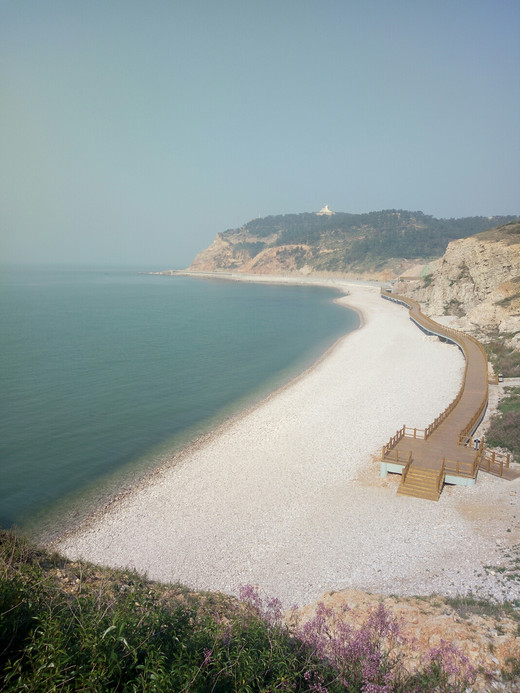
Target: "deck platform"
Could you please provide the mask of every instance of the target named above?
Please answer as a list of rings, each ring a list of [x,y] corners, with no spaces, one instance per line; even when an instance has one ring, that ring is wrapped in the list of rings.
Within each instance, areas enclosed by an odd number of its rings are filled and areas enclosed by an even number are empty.
[[[397,493],[438,501],[444,483],[471,485],[475,483],[479,470],[488,472],[509,480],[520,478],[520,469],[513,469],[510,465],[510,457],[486,450],[483,441],[475,441],[472,436],[484,416],[488,401],[488,364],[486,354],[481,344],[471,336],[439,324],[422,313],[418,302],[410,298],[381,290],[382,297],[408,307],[411,320],[424,332],[455,344],[462,350],[466,363],[462,386],[454,401],[425,429],[411,428],[403,425],[383,448],[381,458],[381,475],[385,477],[388,472],[400,473],[403,477]]]

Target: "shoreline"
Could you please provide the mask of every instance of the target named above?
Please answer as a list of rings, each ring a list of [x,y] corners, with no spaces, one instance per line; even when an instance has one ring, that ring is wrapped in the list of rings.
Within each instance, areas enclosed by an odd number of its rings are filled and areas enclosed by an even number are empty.
[[[232,414],[225,415],[223,419],[182,446],[159,456],[160,462],[151,470],[135,473],[124,480],[124,486],[121,491],[108,493],[101,501],[94,501],[79,518],[68,517],[59,528],[34,530],[31,535],[36,541],[50,550],[57,549],[60,544],[86,527],[101,520],[124,500],[145,488],[165,472],[183,464],[190,455],[195,453],[202,447],[210,443],[240,421],[304,378],[328,358],[341,343],[364,326],[364,315],[355,305],[344,305],[358,315],[360,325],[337,338],[329,347],[301,371],[288,380],[267,393],[248,399],[249,403]],[[337,289],[342,295],[332,301],[341,304],[340,300],[348,296],[344,289]],[[323,283],[324,288],[336,288]],[[80,499],[83,492],[79,492]]]
[[[340,338],[314,365],[250,409],[240,413],[165,465],[82,527],[65,535],[52,546],[72,559],[82,558],[105,565],[133,568],[163,582],[182,582],[195,589],[214,590],[235,594],[241,584],[251,583],[288,604],[310,602],[326,590],[359,589],[385,594],[478,593],[498,598],[513,598],[519,587],[501,583],[500,574],[488,575],[482,566],[503,564],[505,550],[519,540],[520,526],[507,508],[508,483],[489,477],[472,488],[447,488],[438,503],[394,496],[399,477],[380,480],[378,466],[370,459],[401,424],[424,426],[451,400],[459,385],[463,361],[457,349],[423,336],[408,319],[407,311],[381,300],[374,288],[353,283],[324,280],[322,285],[351,290],[351,295],[335,299],[364,315],[364,326]],[[483,528],[477,512],[488,499],[488,527]],[[504,547],[497,546],[496,537],[504,538]]]

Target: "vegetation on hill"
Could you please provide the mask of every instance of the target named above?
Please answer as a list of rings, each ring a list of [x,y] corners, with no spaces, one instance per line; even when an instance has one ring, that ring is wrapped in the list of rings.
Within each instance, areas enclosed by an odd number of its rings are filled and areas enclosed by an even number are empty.
[[[415,259],[431,259],[441,256],[451,240],[462,238],[481,232],[494,226],[516,220],[516,217],[471,217],[456,219],[437,219],[424,213],[401,210],[386,210],[361,214],[337,213],[331,216],[322,216],[311,213],[281,215],[252,220],[239,229],[231,229],[219,234],[220,239],[233,245],[233,259],[243,262],[244,258],[251,260],[264,250],[286,246],[297,269],[305,265],[316,271],[339,272],[365,271],[381,268],[392,258]]]
[[[73,563],[35,548],[10,532],[0,532],[0,688],[5,691],[26,691],[46,693],[53,691],[135,691],[164,692],[297,691],[367,693],[442,691],[447,693],[467,690],[475,674],[465,657],[446,642],[424,654],[423,668],[411,674],[405,670],[399,648],[402,639],[397,622],[381,604],[360,625],[352,626],[347,616],[331,624],[326,608],[318,608],[315,617],[303,626],[286,626],[277,599],[265,603],[251,586],[243,589],[243,603],[220,594],[192,593],[183,587],[152,583],[132,572],[103,569],[84,563]]]
[[[512,377],[520,377],[520,352],[516,349],[506,344],[503,338],[497,338],[496,332],[490,341],[483,344],[489,359],[492,363],[494,372],[502,375],[507,378]]]
[[[510,451],[514,456],[515,460],[520,462],[520,388],[516,387],[509,387],[505,389],[505,397],[502,398],[498,406],[498,412],[491,419],[489,427],[486,436],[486,442],[488,446],[504,448]]]
[[[520,222],[512,220],[496,228],[491,228],[478,234],[477,235],[479,240],[499,241],[507,243],[508,245],[519,244],[520,242]]]

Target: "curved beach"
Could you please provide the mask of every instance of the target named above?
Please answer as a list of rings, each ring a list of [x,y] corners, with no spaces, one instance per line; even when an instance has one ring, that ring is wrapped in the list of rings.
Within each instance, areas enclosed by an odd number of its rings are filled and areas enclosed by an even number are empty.
[[[381,299],[376,288],[343,282],[349,295],[338,300],[362,312],[364,326],[339,341],[326,357],[304,375],[187,452],[115,504],[54,546],[68,557],[116,567],[131,567],[159,581],[183,583],[195,589],[219,590],[236,595],[241,585],[252,583],[289,605],[310,602],[327,590],[356,589],[389,594],[470,593],[511,599],[520,597],[518,586],[503,580],[499,572],[483,569],[484,565],[504,565],[506,549],[520,540],[517,485],[480,474],[475,488],[447,487],[438,503],[394,495],[400,477],[379,478],[378,455],[381,447],[401,425],[424,427],[453,399],[460,386],[465,361],[457,348],[428,337],[410,322],[406,309]]]

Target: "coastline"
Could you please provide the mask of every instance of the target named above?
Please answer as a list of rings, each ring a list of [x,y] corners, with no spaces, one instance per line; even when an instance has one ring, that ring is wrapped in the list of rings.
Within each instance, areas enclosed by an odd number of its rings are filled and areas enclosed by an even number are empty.
[[[362,314],[364,326],[340,339],[315,365],[258,404],[234,418],[186,450],[85,525],[62,538],[54,547],[72,559],[80,558],[114,567],[130,567],[164,582],[182,582],[194,588],[216,590],[236,594],[241,584],[252,583],[288,604],[309,602],[328,590],[352,588],[389,594],[446,593],[478,593],[499,598],[514,595],[515,585],[502,585],[499,576],[483,573],[482,565],[497,565],[505,559],[492,531],[511,529],[506,542],[518,541],[519,525],[506,510],[510,489],[504,481],[480,476],[474,489],[447,488],[438,503],[394,496],[399,477],[379,478],[378,464],[371,458],[401,424],[424,426],[452,399],[460,383],[463,361],[457,349],[422,335],[402,308],[381,300],[375,288],[326,278],[318,284],[351,291],[350,295],[335,299]],[[474,514],[487,498],[489,509],[487,534]],[[244,281],[257,279],[232,277]]]

